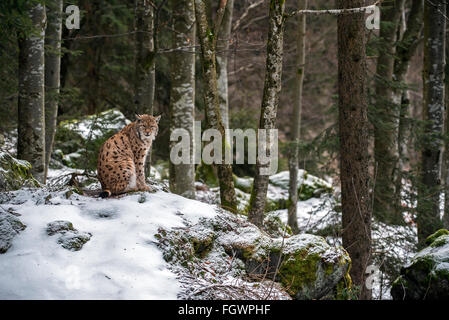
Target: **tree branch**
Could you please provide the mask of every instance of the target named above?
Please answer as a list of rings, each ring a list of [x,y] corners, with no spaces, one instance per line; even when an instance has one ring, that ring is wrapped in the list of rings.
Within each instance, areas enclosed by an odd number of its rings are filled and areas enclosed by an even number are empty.
[[[236,22],[233,27],[232,30],[234,32],[239,28],[242,21],[242,20],[246,18],[249,13],[250,10],[258,6],[264,2],[264,0],[259,0],[249,5],[245,10],[245,11]]]
[[[319,15],[325,14],[338,15],[347,14],[358,13],[363,12],[370,9],[374,9],[381,1],[382,0],[378,0],[374,4],[367,6],[357,8],[339,9],[316,10],[300,10],[294,11],[287,15],[288,18],[291,17],[298,15],[306,14]]]
[[[227,4],[227,0],[220,0],[219,8],[218,8],[216,17],[213,29],[213,36],[214,34],[213,40],[212,47],[215,48],[218,35],[222,22],[225,12]]]

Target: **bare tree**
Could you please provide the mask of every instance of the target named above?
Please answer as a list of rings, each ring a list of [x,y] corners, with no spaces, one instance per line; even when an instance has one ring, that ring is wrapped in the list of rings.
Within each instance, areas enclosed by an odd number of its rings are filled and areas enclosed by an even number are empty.
[[[365,285],[365,272],[370,260],[371,244],[371,214],[369,188],[369,162],[368,145],[369,139],[368,134],[366,74],[365,35],[365,20],[363,12],[338,15],[338,97],[340,152],[340,170],[343,232],[342,237],[344,247],[348,252],[352,260],[351,277],[353,283],[361,288],[360,299],[371,299],[371,292]],[[351,8],[362,7],[364,0],[337,0],[337,7],[342,8]]]
[[[394,74],[393,101],[400,101],[400,112],[398,134],[398,162],[396,179],[395,198],[400,200],[402,196],[401,194],[403,190],[402,183],[404,167],[407,160],[407,143],[409,138],[410,120],[409,122],[410,97],[409,90],[406,83],[406,78],[409,68],[411,59],[415,53],[421,38],[422,28],[423,23],[422,18],[423,0],[413,0],[412,4],[408,18],[407,17],[406,27],[396,49],[396,56],[394,68]]]
[[[291,134],[291,145],[289,157],[289,170],[290,174],[289,187],[289,197],[288,220],[288,224],[294,233],[299,233],[297,218],[298,185],[298,168],[299,154],[298,150],[301,126],[302,100],[304,74],[305,62],[306,19],[306,15],[299,15],[297,19],[296,51],[295,96],[293,111],[293,118]],[[307,9],[308,0],[298,0],[298,9],[301,10]]]
[[[195,189],[194,185],[195,177],[195,167],[193,161],[193,154],[194,146],[193,142],[194,132],[195,88],[195,54],[181,50],[170,53],[171,78],[170,105],[170,130],[172,134],[177,129],[185,129],[189,133],[190,141],[190,163],[186,164],[173,164],[170,160],[170,188],[172,192],[191,198],[195,198]],[[173,17],[173,29],[176,31],[172,33],[172,47],[175,48],[193,46],[195,42],[195,13],[193,0],[170,0]],[[174,140],[171,144],[171,149],[176,142]]]
[[[153,109],[155,86],[154,42],[153,27],[154,14],[152,5],[149,0],[135,0],[135,39],[136,43],[135,52],[135,87],[134,85],[135,102],[134,100],[135,108],[134,112],[137,114],[153,114]]]
[[[444,131],[446,138],[445,142],[444,146],[443,165],[443,172],[444,194],[444,205],[443,226],[447,229],[449,229],[449,139],[446,139],[449,135],[449,64],[446,62],[449,61],[449,32],[446,32],[445,57],[446,61],[445,72],[445,96],[444,100],[445,104],[445,116]],[[446,12],[449,12],[449,1],[446,6]]]
[[[259,125],[260,129],[275,129],[276,116],[279,99],[279,94],[281,90],[282,63],[283,61],[283,40],[286,15],[285,14],[285,1],[281,0],[271,0],[269,6],[269,27],[267,45],[266,72],[265,73],[264,87]],[[263,223],[268,185],[268,175],[261,174],[261,170],[270,166],[269,162],[265,164],[261,163],[259,157],[257,157],[256,166],[256,171],[250,201],[250,207],[248,217],[250,222],[261,227]],[[267,150],[267,156],[269,157],[270,150]],[[267,145],[271,144],[268,138]],[[261,147],[258,142],[257,149]]]
[[[216,56],[217,64],[217,81],[220,107],[220,111],[225,129],[229,129],[229,118],[228,85],[228,74],[227,70],[228,66],[228,54],[232,23],[234,0],[227,0],[227,4],[218,36],[217,43],[217,52]]]
[[[398,28],[405,0],[384,1],[381,6],[382,20],[380,25],[379,44],[379,55],[377,61],[375,86],[376,94],[375,116],[374,127],[374,138],[375,143],[374,152],[377,169],[376,172],[376,182],[374,190],[374,199],[373,214],[382,221],[398,223],[403,220],[400,214],[399,198],[397,198],[396,185],[398,169],[398,137],[401,96],[394,100],[392,85],[398,32]]]
[[[424,5],[424,53],[423,76],[423,119],[427,122],[425,129],[421,157],[421,169],[420,184],[418,187],[418,204],[417,208],[418,240],[420,246],[423,246],[426,238],[442,226],[440,216],[440,203],[441,181],[442,140],[443,128],[444,102],[444,79],[445,57],[445,31],[446,23],[445,19],[446,5],[444,1],[426,1]]]
[[[60,87],[61,50],[62,18],[63,0],[55,0],[47,2],[48,18],[45,42],[46,47],[45,62],[45,177],[47,176],[53,145],[56,128],[59,99]]]
[[[134,95],[134,114],[153,114],[153,109],[155,89],[155,57],[154,24],[154,9],[150,0],[135,0],[135,44],[135,72]],[[151,165],[151,148],[146,158],[145,171],[145,177],[149,176]]]
[[[39,3],[33,3],[29,13],[35,32],[30,35],[18,34],[19,56],[19,87],[18,110],[18,128],[17,157],[29,161],[32,166],[31,172],[39,182],[45,183],[45,120],[44,97],[45,93],[44,86],[45,73],[44,66],[44,43],[46,19],[45,7]]]
[[[217,15],[213,26],[210,26],[207,17],[207,12],[205,0],[195,0],[195,14],[198,30],[198,34],[201,50],[201,61],[204,80],[204,98],[207,123],[208,127],[216,129],[220,132],[222,139],[222,163],[216,164],[220,188],[220,192],[221,206],[232,211],[237,211],[237,204],[232,173],[232,166],[225,163],[225,158],[227,145],[225,131],[220,111],[217,81],[216,62],[216,51],[217,37],[225,11],[227,0],[221,0],[217,11]]]

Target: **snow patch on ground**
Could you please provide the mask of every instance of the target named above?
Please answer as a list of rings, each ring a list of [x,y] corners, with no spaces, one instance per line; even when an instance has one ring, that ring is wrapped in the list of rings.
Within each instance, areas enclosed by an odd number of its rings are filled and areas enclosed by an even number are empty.
[[[16,237],[11,248],[4,254],[0,255],[0,299],[176,299],[180,286],[175,274],[169,270],[156,243],[154,236],[159,228],[175,228],[185,226],[184,222],[187,218],[191,223],[195,223],[201,218],[211,218],[217,214],[215,207],[165,192],[135,194],[116,199],[105,200],[85,197],[75,194],[66,199],[64,192],[50,192],[46,190],[22,190],[2,195],[2,206],[20,214],[20,220],[28,227]],[[57,220],[71,221],[76,229],[93,234],[91,238],[80,251],[70,251],[61,247],[54,236],[49,236],[46,232],[47,224]]]

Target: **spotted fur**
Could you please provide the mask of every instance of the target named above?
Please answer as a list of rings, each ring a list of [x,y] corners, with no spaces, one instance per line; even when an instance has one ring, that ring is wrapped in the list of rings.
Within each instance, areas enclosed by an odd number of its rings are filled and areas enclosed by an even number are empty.
[[[98,158],[97,171],[99,180],[103,191],[100,195],[102,197],[133,191],[150,191],[150,187],[145,182],[144,167],[147,154],[158,132],[158,124],[161,116],[155,117],[148,115],[138,115],[136,121],[128,125],[105,142],[100,149]]]

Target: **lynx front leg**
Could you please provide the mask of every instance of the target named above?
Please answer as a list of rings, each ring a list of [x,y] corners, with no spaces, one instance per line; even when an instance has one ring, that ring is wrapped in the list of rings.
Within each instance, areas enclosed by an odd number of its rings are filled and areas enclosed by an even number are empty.
[[[138,190],[143,191],[151,191],[151,188],[146,184],[145,179],[144,160],[144,159],[140,162],[136,163],[136,172],[137,180],[136,182]]]

